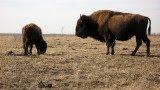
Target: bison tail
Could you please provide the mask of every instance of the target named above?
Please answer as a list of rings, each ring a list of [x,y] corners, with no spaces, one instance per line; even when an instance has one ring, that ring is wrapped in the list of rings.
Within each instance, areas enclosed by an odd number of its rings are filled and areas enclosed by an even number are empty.
[[[148,35],[151,35],[151,21],[149,17],[147,17],[148,23]]]

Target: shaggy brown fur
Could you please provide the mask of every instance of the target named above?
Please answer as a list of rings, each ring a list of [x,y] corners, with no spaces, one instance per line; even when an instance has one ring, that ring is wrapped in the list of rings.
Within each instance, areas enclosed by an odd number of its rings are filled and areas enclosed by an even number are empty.
[[[27,55],[28,53],[28,45],[30,48],[30,54],[32,54],[32,50],[33,44],[35,44],[37,49],[37,53],[40,54],[44,54],[45,53],[47,48],[47,44],[44,40],[42,36],[42,33],[40,28],[36,25],[32,23],[31,23],[27,25],[22,28],[22,38],[23,42],[24,54]]]
[[[132,54],[132,55],[136,55],[135,54],[140,46],[141,46],[143,40],[145,44],[146,42],[147,50],[147,56],[151,55],[150,54],[150,41],[147,36],[146,32],[147,28],[147,25],[149,22],[148,33],[150,35],[151,24],[151,20],[147,17],[138,14],[134,14],[118,12],[107,10],[100,10],[93,13],[89,16],[84,15],[80,16],[80,19],[78,19],[76,29],[76,35],[82,38],[85,38],[89,36],[94,38],[102,42],[106,42],[107,48],[107,54],[109,54],[109,50],[110,46],[112,49],[111,53],[113,56],[114,52],[115,40],[125,41],[133,37],[134,36],[136,36],[136,39],[137,45],[135,49]]]

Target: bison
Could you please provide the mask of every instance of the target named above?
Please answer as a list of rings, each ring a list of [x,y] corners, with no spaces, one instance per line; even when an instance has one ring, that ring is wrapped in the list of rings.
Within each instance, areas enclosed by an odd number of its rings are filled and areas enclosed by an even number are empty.
[[[32,48],[34,43],[35,45],[36,46],[38,55],[40,54],[44,54],[45,53],[47,48],[47,44],[44,40],[42,36],[42,32],[40,28],[41,27],[39,27],[35,24],[31,23],[27,25],[22,28],[22,37],[23,43],[24,53],[25,55],[29,54],[30,53],[31,55],[32,53]],[[28,52],[28,47],[30,47],[30,49],[29,53]]]
[[[142,40],[146,45],[147,49],[147,56],[151,55],[150,54],[150,41],[147,36],[147,29],[150,36],[151,28],[151,21],[148,17],[137,14],[125,13],[108,10],[99,10],[92,13],[92,14],[88,16],[86,15],[80,15],[80,17],[77,22],[75,34],[76,34],[76,36],[83,38],[91,37],[102,42],[105,42],[107,47],[107,55],[110,54],[110,50],[109,50],[111,47],[111,55],[114,55],[115,51],[114,52],[115,40],[124,41],[128,40],[134,36],[136,37],[136,43],[137,43],[136,47],[132,53],[131,55],[133,55],[133,57],[141,45],[142,44]]]

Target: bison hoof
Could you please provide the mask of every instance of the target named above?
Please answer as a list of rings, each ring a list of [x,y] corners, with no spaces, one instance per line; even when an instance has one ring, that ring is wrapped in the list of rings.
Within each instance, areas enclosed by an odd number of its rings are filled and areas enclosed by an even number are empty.
[[[28,55],[32,55],[32,53],[28,53]]]
[[[135,56],[135,53],[132,53],[131,56]]]
[[[114,53],[109,54],[112,55],[114,55]]]
[[[109,52],[107,52],[106,55],[109,55]]]
[[[114,52],[111,52],[111,55],[114,55]]]
[[[147,54],[147,57],[151,56],[149,55],[151,54]]]
[[[29,54],[24,54],[24,56],[27,56]]]

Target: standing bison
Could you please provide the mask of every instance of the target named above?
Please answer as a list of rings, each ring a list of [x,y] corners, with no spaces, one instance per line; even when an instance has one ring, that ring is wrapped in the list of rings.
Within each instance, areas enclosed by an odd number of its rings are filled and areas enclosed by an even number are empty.
[[[32,49],[34,43],[37,49],[37,53],[40,54],[44,54],[45,53],[47,48],[47,44],[44,40],[42,36],[42,32],[40,28],[41,27],[39,27],[36,25],[32,23],[30,24],[29,24],[23,27],[22,30],[22,37],[23,43],[24,53],[25,55],[29,54],[28,51],[28,47],[30,47],[30,54],[32,54]]]
[[[93,38],[102,42],[106,42],[107,48],[107,54],[111,53],[109,51],[110,47],[112,56],[115,52],[114,53],[115,40],[125,41],[128,40],[134,36],[136,36],[136,39],[137,45],[135,49],[132,53],[131,55],[133,55],[133,57],[141,45],[142,44],[142,40],[146,45],[147,49],[147,56],[151,55],[150,54],[150,41],[148,38],[146,33],[147,29],[147,24],[148,26],[148,34],[150,35],[151,24],[151,20],[148,17],[137,14],[133,14],[127,13],[118,12],[107,10],[100,10],[93,13],[89,16],[83,15],[78,19],[76,29],[76,36],[83,38],[87,38],[88,36],[93,37]],[[149,26],[148,24],[149,22]]]

